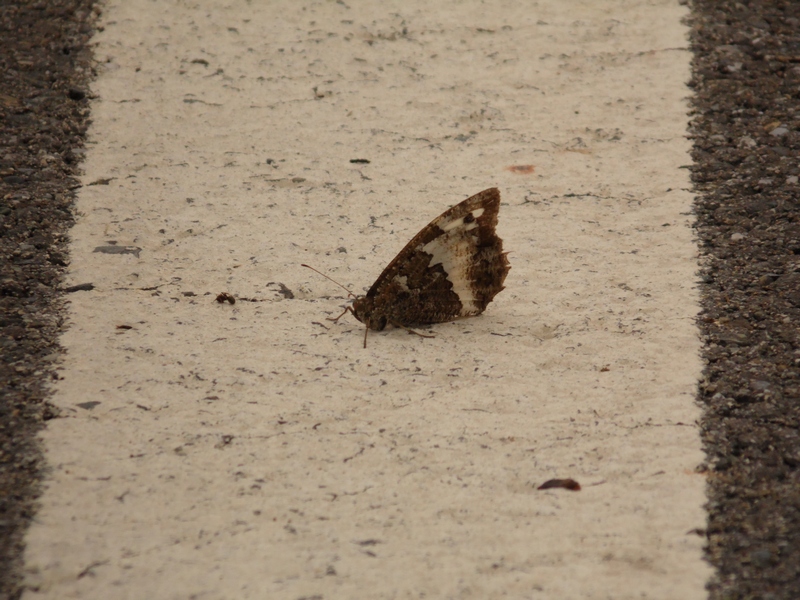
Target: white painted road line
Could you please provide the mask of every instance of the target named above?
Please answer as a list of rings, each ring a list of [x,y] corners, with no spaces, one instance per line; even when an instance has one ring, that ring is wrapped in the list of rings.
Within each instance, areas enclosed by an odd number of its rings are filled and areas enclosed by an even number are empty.
[[[690,61],[682,8],[672,1],[439,3],[405,2],[390,8],[347,3],[160,3],[110,0],[96,44],[101,63],[84,183],[110,178],[110,183],[83,187],[72,241],[72,283],[94,282],[95,290],[71,297],[72,326],[63,341],[68,351],[54,400],[66,418],[51,421],[44,436],[52,471],[40,513],[27,538],[28,598],[542,598],[703,599],[710,570],[702,560],[704,487],[694,396],[699,373],[695,249],[690,231],[685,100]],[[503,196],[498,229],[513,264],[504,290],[482,316],[434,327],[435,340],[394,330],[372,334],[367,350],[361,347],[362,325],[351,319],[329,324],[344,302],[343,292],[299,265],[309,263],[360,292],[420,228],[457,201],[494,185]],[[577,479],[582,491],[535,489],[548,478]],[[136,253],[106,254],[95,247],[128,246]],[[213,301],[221,291],[237,297],[235,305]]]

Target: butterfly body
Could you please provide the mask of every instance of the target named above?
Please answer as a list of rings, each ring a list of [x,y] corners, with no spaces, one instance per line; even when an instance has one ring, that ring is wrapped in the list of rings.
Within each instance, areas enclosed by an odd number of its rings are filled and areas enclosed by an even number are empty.
[[[471,197],[446,211],[418,233],[384,270],[366,294],[355,299],[349,311],[370,329],[381,330],[388,324],[404,327],[437,323],[480,314],[501,290],[510,266],[502,247],[502,241],[495,232],[501,196],[496,188],[490,188]]]

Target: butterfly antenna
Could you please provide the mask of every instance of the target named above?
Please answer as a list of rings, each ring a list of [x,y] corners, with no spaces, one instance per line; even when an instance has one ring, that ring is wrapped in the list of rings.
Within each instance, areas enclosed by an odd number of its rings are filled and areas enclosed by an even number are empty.
[[[301,264],[301,266],[308,268],[334,283],[346,291],[351,298],[356,298],[355,294],[353,294],[350,290],[340,283],[316,269],[306,264]]]

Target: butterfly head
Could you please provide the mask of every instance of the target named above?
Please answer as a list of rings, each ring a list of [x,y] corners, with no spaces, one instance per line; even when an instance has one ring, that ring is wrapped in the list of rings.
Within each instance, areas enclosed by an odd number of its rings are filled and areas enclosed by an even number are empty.
[[[355,318],[366,325],[369,328],[378,331],[384,330],[388,322],[386,315],[376,314],[374,303],[374,298],[367,295],[365,296],[357,296],[352,305],[351,311]]]

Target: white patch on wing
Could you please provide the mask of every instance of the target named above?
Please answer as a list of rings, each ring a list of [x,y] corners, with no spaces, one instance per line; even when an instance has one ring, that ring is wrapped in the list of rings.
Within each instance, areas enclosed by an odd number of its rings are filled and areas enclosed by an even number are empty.
[[[410,291],[407,283],[408,279],[406,276],[395,275],[394,279],[400,286],[402,291]]]
[[[474,219],[471,223],[464,223],[463,219],[465,215],[445,222],[437,223],[435,224],[446,233],[462,225],[463,225],[465,230],[468,231],[478,227],[476,220],[484,213],[485,209],[483,208],[479,208],[472,211],[471,213]]]
[[[431,255],[429,266],[441,264],[450,282],[462,305],[460,316],[469,316],[476,315],[481,312],[475,302],[467,272],[470,265],[470,260],[477,241],[474,235],[469,235],[464,231],[457,231],[451,234],[443,234],[421,247],[424,252]],[[482,214],[483,208],[473,212]],[[467,225],[478,226],[474,222]]]

